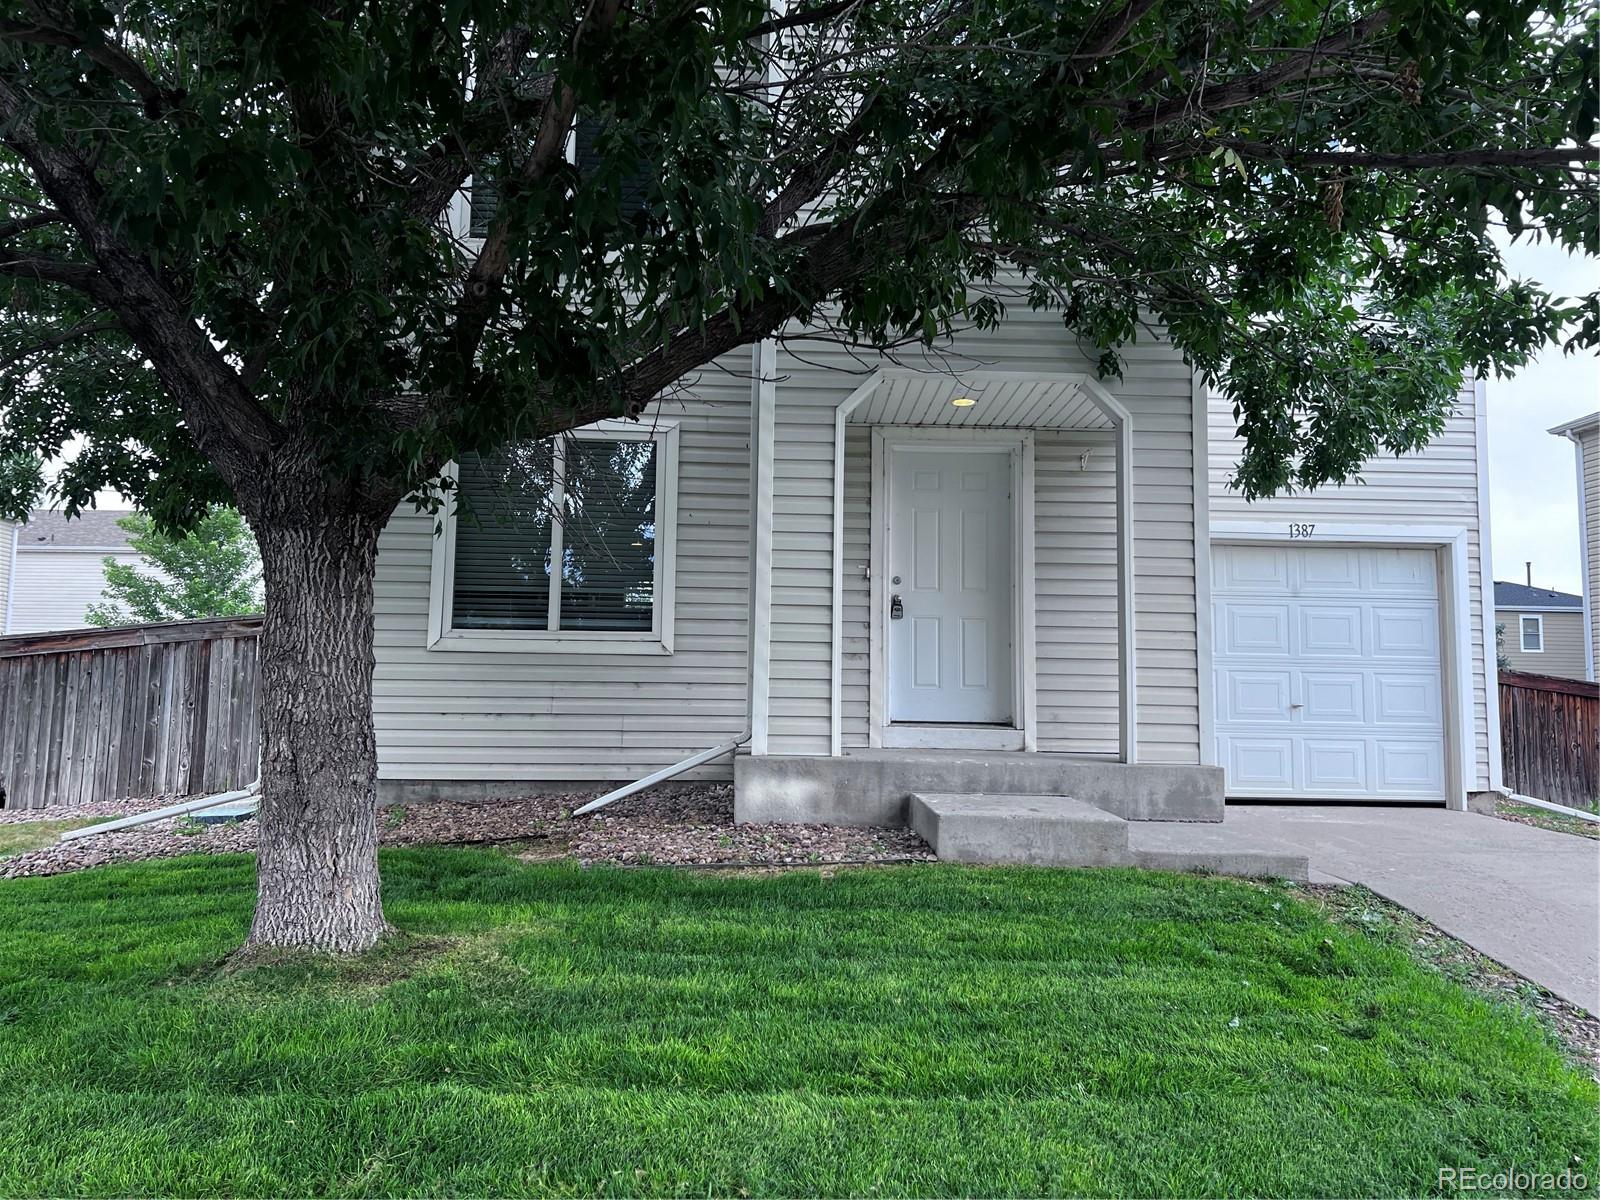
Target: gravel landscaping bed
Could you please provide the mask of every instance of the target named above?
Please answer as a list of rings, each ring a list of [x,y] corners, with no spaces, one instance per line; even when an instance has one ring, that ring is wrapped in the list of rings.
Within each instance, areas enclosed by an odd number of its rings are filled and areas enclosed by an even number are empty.
[[[932,851],[909,829],[810,825],[734,825],[731,784],[679,788],[626,798],[590,817],[572,818],[571,811],[599,793],[593,792],[509,798],[473,803],[428,803],[384,808],[378,814],[380,843],[387,846],[490,843],[519,843],[519,856],[530,859],[572,857],[585,864],[600,863],[706,866],[773,866],[857,862],[934,861]],[[112,863],[202,853],[254,852],[257,828],[253,820],[202,826],[191,818],[177,818],[47,847],[0,860],[0,877],[47,875]],[[1,813],[0,820],[54,820],[90,815],[118,817],[173,802],[167,798]]]

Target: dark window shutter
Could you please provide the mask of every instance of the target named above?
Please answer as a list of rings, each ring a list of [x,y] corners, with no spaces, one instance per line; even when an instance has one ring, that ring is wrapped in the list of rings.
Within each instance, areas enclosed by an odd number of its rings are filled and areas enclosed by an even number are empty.
[[[603,126],[602,119],[580,115],[575,124],[575,162],[580,175],[585,178],[592,177],[602,166],[604,159],[597,145]],[[633,221],[645,210],[648,199],[649,172],[642,168],[622,178],[620,190],[620,211],[624,221]]]

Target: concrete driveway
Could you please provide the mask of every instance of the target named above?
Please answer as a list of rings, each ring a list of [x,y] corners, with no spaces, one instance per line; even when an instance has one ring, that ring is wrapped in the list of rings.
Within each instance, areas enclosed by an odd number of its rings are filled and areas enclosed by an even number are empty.
[[[1227,835],[1263,849],[1298,849],[1308,856],[1312,882],[1356,882],[1424,917],[1448,933],[1568,1001],[1600,1014],[1600,842],[1471,813],[1429,808],[1342,806],[1228,805],[1224,827]]]

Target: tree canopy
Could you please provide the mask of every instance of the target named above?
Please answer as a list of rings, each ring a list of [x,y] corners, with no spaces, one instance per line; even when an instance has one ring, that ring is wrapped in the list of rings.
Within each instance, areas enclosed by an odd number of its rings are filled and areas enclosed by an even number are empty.
[[[195,520],[210,502],[249,489],[273,447],[304,440],[326,470],[387,505],[462,452],[632,411],[714,356],[755,338],[839,335],[882,345],[999,319],[1006,303],[1051,307],[1111,375],[1121,347],[1159,321],[1193,362],[1233,394],[1249,444],[1238,482],[1251,495],[1348,477],[1371,452],[1413,449],[1437,429],[1462,374],[1509,369],[1551,338],[1588,349],[1600,331],[1595,296],[1566,300],[1506,274],[1492,228],[1596,253],[1593,129],[1597,110],[1592,6],[1507,0],[1308,3],[1304,0],[815,0],[781,11],[747,0],[712,5],[405,0],[303,3],[253,0],[22,0],[0,24],[0,411],[0,450],[53,454],[78,434],[87,444],[59,479],[69,506],[113,486],[166,522]],[[466,238],[462,194],[472,178],[492,181],[500,202],[481,240]],[[565,148],[579,119],[596,143],[582,165]],[[1008,300],[986,285],[1007,270],[1024,274]]]
[[[262,611],[260,562],[254,538],[237,510],[219,505],[208,511],[190,531],[176,537],[156,528],[150,516],[136,512],[116,522],[129,536],[130,547],[141,556],[143,564],[122,563],[111,557],[104,560],[106,583],[102,602],[89,608],[86,619],[90,625],[105,626],[251,614]]]

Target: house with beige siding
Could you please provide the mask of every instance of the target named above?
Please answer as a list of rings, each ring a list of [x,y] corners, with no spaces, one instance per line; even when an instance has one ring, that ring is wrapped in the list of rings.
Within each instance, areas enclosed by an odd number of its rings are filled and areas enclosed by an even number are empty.
[[[1501,655],[1508,670],[1584,681],[1590,672],[1586,652],[1585,625],[1582,596],[1520,584],[1498,581],[1494,583],[1496,628]]]
[[[1419,456],[1369,463],[1362,484],[1250,505],[1228,487],[1236,445],[1229,406],[1206,393],[1172,344],[1155,337],[1129,347],[1122,378],[1104,380],[1057,319],[1019,306],[997,329],[966,329],[933,350],[882,355],[799,333],[726,356],[630,422],[603,423],[551,445],[511,447],[449,468],[466,510],[397,513],[382,539],[377,568],[375,709],[382,793],[389,799],[487,795],[577,786],[595,790],[685,768],[682,779],[734,779],[739,819],[902,824],[911,792],[1068,795],[1129,818],[1220,819],[1225,797],[1461,804],[1498,783],[1491,641],[1482,388],[1467,387],[1442,437]]]
[[[1586,676],[1590,680],[1600,679],[1600,411],[1552,428],[1549,432],[1571,440],[1575,450],[1576,484],[1579,506],[1579,520],[1582,573]]]

